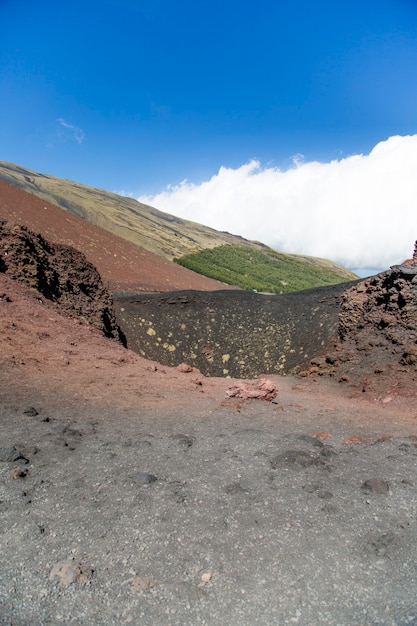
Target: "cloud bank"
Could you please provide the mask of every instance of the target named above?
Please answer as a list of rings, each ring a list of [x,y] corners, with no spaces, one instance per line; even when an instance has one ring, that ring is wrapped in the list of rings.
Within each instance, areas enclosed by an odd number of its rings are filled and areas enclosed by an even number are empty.
[[[292,167],[285,171],[269,167],[263,167],[256,159],[236,169],[223,167],[209,180],[200,184],[194,184],[186,180],[153,196],[141,196],[138,200],[174,215],[265,243],[283,252],[312,255],[330,259],[346,267],[384,269],[411,257],[417,234],[417,135],[407,136],[394,136],[376,145],[368,155],[355,155],[326,163],[302,161],[299,157],[294,158]]]

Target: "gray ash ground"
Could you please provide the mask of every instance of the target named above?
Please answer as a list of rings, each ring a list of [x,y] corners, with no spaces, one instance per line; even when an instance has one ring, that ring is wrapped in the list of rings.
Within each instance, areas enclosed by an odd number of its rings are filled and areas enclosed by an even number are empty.
[[[14,395],[1,407],[1,446],[14,446],[23,459],[0,463],[2,524],[1,623],[14,625],[73,624],[183,624],[378,624],[401,625],[417,623],[417,542],[417,435],[415,410],[406,399],[340,398],[331,383],[320,382],[321,390],[310,381],[278,379],[279,393],[275,403],[254,401],[240,403],[224,400],[223,387],[207,393],[189,392],[187,401],[177,401],[175,394],[128,408],[117,403],[109,404],[61,398],[63,407],[55,400],[51,406],[32,389],[23,399]],[[93,573],[89,579],[64,586],[49,576],[53,566],[67,558]],[[23,403],[33,399],[35,411]],[[146,473],[158,480],[142,480]],[[368,421],[360,420],[361,410]]]

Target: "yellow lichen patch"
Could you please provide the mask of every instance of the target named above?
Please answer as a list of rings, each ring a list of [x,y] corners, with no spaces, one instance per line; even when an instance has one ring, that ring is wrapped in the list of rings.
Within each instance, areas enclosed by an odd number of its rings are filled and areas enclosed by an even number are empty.
[[[225,369],[223,369],[223,375],[227,375],[229,372],[229,370]]]
[[[230,357],[230,354],[225,354],[223,355],[222,356],[222,363],[225,364],[229,361]]]
[[[150,328],[152,327],[148,328],[147,333],[148,335],[152,336],[156,335],[156,331],[152,328]]]
[[[163,344],[164,349],[165,349],[171,352],[175,351],[176,349],[175,345],[166,343]]]

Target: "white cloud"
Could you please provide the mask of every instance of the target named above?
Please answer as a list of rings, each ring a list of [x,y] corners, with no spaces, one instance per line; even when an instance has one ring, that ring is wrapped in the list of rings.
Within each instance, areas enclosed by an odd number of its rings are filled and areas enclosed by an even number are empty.
[[[81,145],[85,139],[85,134],[83,130],[77,126],[71,124],[67,122],[64,119],[60,118],[56,121],[61,125],[61,129],[65,129],[65,133],[63,135],[62,131],[58,131],[58,137],[61,139],[66,139],[68,135],[77,141],[77,143]]]
[[[209,180],[198,185],[185,181],[176,186],[171,186],[155,196],[141,196],[139,200],[166,212],[251,239],[259,240],[281,251],[325,257],[350,268],[385,268],[411,257],[417,235],[417,135],[409,136],[394,136],[377,144],[369,155],[356,155],[327,163],[303,162],[298,154],[293,163],[293,167],[285,171],[269,167],[263,168],[259,162],[254,160],[236,169],[223,167]]]

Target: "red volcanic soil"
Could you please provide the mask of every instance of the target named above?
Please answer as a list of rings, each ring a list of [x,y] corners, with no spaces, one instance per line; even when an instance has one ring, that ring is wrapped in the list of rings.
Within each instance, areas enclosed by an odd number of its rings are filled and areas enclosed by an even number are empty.
[[[227,399],[227,390],[236,383],[228,378],[204,377],[196,368],[186,367],[171,368],[145,359],[125,348],[115,339],[107,339],[100,331],[46,298],[36,290],[23,285],[0,272],[0,378],[1,396],[2,400],[25,402],[44,402],[50,407],[113,406],[118,410],[141,406],[154,406],[158,411],[175,413],[187,406],[188,412],[199,411],[198,407],[203,398],[218,405],[225,401],[225,406],[238,413],[244,403]],[[348,420],[355,434],[355,429],[376,435],[386,434],[386,430],[398,432],[416,427],[417,412],[414,389],[408,394],[360,391],[354,386],[342,386],[338,383],[321,378],[268,375],[278,386],[278,406],[284,399],[296,408],[306,403],[321,407],[320,415],[329,416],[312,422],[308,429],[330,429],[337,418],[337,405]],[[261,412],[269,403],[257,402]],[[294,410],[295,427],[300,411]]]
[[[141,292],[160,292],[186,289],[205,290],[230,289],[230,286],[200,275],[137,246],[60,208],[46,202],[0,179],[0,217],[15,222],[43,235],[48,241],[69,245],[84,253],[89,261],[97,268],[105,284],[112,291]]]

